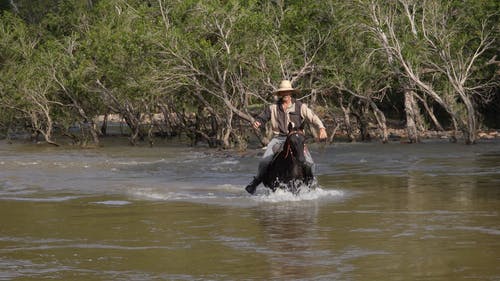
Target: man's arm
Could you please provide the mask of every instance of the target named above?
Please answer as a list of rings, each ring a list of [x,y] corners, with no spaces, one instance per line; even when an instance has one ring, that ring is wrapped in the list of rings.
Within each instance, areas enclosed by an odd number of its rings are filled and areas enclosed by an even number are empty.
[[[326,129],[323,123],[317,115],[305,104],[303,104],[301,109],[301,113],[304,119],[305,119],[312,124],[316,126],[319,130],[319,139],[326,139],[327,137]]]
[[[264,124],[271,119],[271,111],[269,106],[267,104],[264,109],[255,119],[255,120],[252,125],[253,125],[254,128],[257,129],[263,124]]]

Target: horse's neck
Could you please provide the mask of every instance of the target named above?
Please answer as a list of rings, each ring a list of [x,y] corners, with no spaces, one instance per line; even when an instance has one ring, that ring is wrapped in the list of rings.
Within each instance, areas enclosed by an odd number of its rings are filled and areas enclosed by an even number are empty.
[[[281,150],[276,156],[276,158],[288,159],[289,158],[293,159],[292,150],[291,145],[292,145],[289,139],[287,139],[283,145],[282,149]]]

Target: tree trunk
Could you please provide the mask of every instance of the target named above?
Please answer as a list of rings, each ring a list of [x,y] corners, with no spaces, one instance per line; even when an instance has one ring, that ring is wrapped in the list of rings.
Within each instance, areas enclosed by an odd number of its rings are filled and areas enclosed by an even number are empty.
[[[10,114],[9,118],[7,122],[8,122],[6,126],[6,131],[5,136],[8,143],[12,142],[11,141],[11,134],[12,126],[14,122],[14,114]],[[13,131],[12,133],[14,133]]]
[[[150,147],[153,147],[154,141],[153,135],[154,123],[154,117],[150,110],[148,114],[149,115],[149,119],[148,134],[148,140]]]
[[[173,137],[174,135],[174,129],[173,120],[170,119],[173,118],[168,105],[163,103],[159,103],[159,105],[158,105],[163,116],[163,126],[159,126],[161,131],[161,134],[168,137]]]
[[[360,137],[361,141],[367,141],[371,140],[371,137],[368,131],[368,126],[365,118],[359,115],[355,115],[356,118],[358,122],[360,133]]]
[[[373,100],[368,100],[368,101],[374,113],[377,124],[381,132],[381,139],[382,143],[387,143],[388,141],[388,133],[387,129],[386,120],[384,113],[379,109]]]
[[[134,146],[136,145],[140,137],[141,139],[140,129],[140,125],[139,114],[131,112],[128,108],[127,110],[124,114],[124,119],[131,131],[129,138],[129,143]]]
[[[103,122],[101,126],[100,133],[101,135],[106,136],[107,134],[107,126],[108,118],[109,114],[106,112],[103,117]]]
[[[349,104],[347,107],[343,105],[343,99],[341,95],[339,98],[339,103],[341,108],[343,112],[344,118],[344,123],[346,130],[346,134],[350,142],[355,142],[355,137],[353,131],[352,125],[350,119],[350,113],[351,115]]]
[[[371,140],[371,137],[368,130],[368,122],[367,117],[369,113],[366,107],[367,107],[365,102],[360,100],[359,102],[358,100],[358,105],[355,109],[357,110],[357,112],[353,110],[351,111],[353,115],[356,118],[360,132],[360,137],[361,141],[367,141]]]
[[[340,126],[340,125],[338,122],[335,127],[331,133],[328,141],[330,144],[334,142],[334,138],[336,133]]]
[[[438,120],[433,111],[430,107],[425,99],[425,98],[420,99],[420,100],[424,106],[425,109],[432,121],[437,130],[442,131],[444,131],[444,129]]]
[[[19,10],[17,6],[14,1],[15,0],[9,0],[9,3],[12,9],[13,13],[18,14],[19,14]]]
[[[457,120],[454,118],[452,118],[453,128],[454,128],[450,141],[454,143],[458,142],[457,141],[457,137],[458,127]]]
[[[405,103],[404,101],[405,106],[406,118],[406,126],[408,137],[409,142],[412,143],[417,143],[420,141],[417,126],[416,115],[416,111],[419,109],[415,107],[418,105],[415,103],[413,91],[409,90],[405,90],[404,96],[405,98]]]
[[[101,145],[100,144],[99,136],[97,128],[97,124],[93,121],[90,121],[90,132],[92,136],[94,144],[97,146]]]
[[[31,112],[30,116],[33,128],[36,133],[37,133],[36,140],[38,139],[38,135],[42,135],[47,143],[56,146],[60,146],[52,139],[53,123],[52,119],[50,115],[50,108],[46,105],[42,106],[40,103],[40,112]],[[43,115],[44,120],[40,121],[38,114]]]
[[[55,142],[52,138],[53,124],[52,119],[48,116],[46,116],[47,118],[46,130],[44,130],[40,129],[39,132],[44,136],[45,140],[47,143],[55,146],[59,146],[59,144]]]
[[[232,124],[233,112],[232,110],[228,110],[228,114],[226,118],[226,127],[223,131],[223,140],[222,138],[223,144],[223,148],[227,149],[231,148],[230,138],[232,131]]]
[[[463,124],[462,129],[464,135],[465,143],[468,144],[475,144],[476,142],[477,126],[477,120],[475,110],[472,102],[470,98],[464,93],[460,93],[461,98],[465,105],[467,112],[467,117],[464,121],[465,124]]]

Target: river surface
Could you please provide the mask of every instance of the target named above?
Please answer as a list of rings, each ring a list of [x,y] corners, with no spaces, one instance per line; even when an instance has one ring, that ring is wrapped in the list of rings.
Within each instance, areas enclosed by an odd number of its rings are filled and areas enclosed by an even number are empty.
[[[269,193],[261,186],[255,196],[247,195],[243,188],[255,174],[261,150],[252,150],[245,154],[218,152],[205,148],[194,148],[181,144],[170,144],[153,147],[131,147],[121,143],[109,144],[97,149],[56,148],[31,144],[0,144],[0,280],[344,280],[500,280],[500,141],[470,146],[431,141],[419,145],[366,143],[357,144],[311,145],[312,155],[317,163],[318,189],[295,196],[285,192]]]

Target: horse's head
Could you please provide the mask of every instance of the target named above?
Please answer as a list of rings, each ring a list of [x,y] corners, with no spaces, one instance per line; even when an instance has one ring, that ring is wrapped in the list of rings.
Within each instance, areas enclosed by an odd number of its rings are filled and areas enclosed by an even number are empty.
[[[305,137],[303,125],[298,128],[294,127],[292,123],[289,123],[288,128],[288,134],[287,139],[285,143],[285,149],[287,149],[287,154],[291,154],[291,156],[303,164],[306,161],[304,151],[305,147]]]

